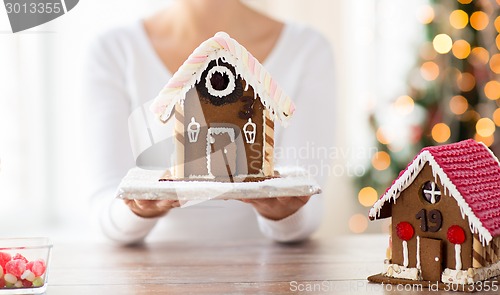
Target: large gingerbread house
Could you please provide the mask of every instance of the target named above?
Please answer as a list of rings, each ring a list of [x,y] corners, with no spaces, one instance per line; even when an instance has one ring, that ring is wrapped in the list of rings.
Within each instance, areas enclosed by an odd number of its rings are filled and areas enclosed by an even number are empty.
[[[371,276],[371,280],[398,283],[424,281],[459,284],[471,284],[500,275],[500,165],[498,160],[486,146],[473,140],[468,140],[447,145],[424,148],[407,167],[373,206],[369,214],[370,220],[392,217],[391,233],[392,243],[382,276],[390,279],[386,281]]]
[[[293,103],[264,68],[243,46],[223,32],[219,32],[213,37],[202,43],[189,57],[169,81],[152,104],[151,109],[164,124],[173,118],[175,126],[175,134],[176,156],[174,160],[173,179],[214,179],[222,181],[246,181],[274,177],[274,120],[286,123],[294,111]]]

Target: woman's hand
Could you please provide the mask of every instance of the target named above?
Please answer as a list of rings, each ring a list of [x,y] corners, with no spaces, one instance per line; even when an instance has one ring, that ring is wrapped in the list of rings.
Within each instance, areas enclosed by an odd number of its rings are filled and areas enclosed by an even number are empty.
[[[310,196],[305,196],[301,197],[283,197],[260,199],[242,199],[241,201],[252,205],[258,212],[262,216],[268,219],[275,220],[280,220],[285,218],[293,214],[306,204],[310,198]]]
[[[125,203],[130,209],[133,213],[140,217],[147,218],[152,218],[164,216],[170,209],[181,206],[180,205],[178,200],[131,200],[125,199]]]

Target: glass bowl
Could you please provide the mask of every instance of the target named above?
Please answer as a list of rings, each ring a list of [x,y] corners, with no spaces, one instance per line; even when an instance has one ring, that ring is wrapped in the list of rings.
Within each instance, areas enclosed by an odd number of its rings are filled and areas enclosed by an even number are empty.
[[[48,280],[48,266],[52,245],[48,238],[12,238],[0,239],[0,294],[41,294],[46,291]]]

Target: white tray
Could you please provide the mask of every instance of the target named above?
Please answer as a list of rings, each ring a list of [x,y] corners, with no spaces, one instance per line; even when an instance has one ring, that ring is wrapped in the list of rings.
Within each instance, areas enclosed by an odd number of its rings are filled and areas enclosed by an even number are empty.
[[[199,200],[199,201],[215,199],[247,199],[281,197],[289,197],[308,196],[320,193],[321,189],[317,183],[302,169],[298,168],[285,168],[277,169],[280,174],[280,178],[275,178],[257,182],[241,182],[237,183],[204,181],[157,181],[164,174],[164,170],[147,170],[139,168],[132,168],[122,180],[117,193],[117,198],[128,199],[159,200],[164,199],[187,201]]]

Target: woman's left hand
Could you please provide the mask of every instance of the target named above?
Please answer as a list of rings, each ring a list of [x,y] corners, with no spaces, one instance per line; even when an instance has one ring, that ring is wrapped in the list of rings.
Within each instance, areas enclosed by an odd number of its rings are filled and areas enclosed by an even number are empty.
[[[285,218],[293,214],[306,204],[310,198],[310,196],[304,196],[300,197],[281,197],[261,199],[241,199],[241,201],[252,205],[257,211],[260,215],[268,219],[275,220],[280,220]]]

